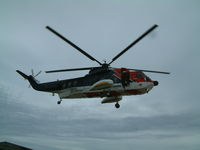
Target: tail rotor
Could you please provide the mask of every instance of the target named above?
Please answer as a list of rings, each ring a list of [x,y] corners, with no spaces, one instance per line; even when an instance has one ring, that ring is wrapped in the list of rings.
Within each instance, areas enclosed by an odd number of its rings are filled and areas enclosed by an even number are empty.
[[[32,68],[31,70],[31,74],[34,78],[38,76],[40,74],[41,74],[42,71],[41,70],[36,74],[34,74],[34,70]]]
[[[34,78],[36,77],[40,74],[41,74],[42,71],[41,70],[37,73],[35,74],[33,69],[31,69],[31,75],[35,80],[38,84],[40,82],[36,79]],[[30,83],[28,87],[29,87],[30,89],[31,85]]]

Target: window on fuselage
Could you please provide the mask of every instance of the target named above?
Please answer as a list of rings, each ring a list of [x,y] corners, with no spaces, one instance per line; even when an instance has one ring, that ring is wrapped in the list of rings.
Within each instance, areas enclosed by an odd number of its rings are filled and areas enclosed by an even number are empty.
[[[77,81],[75,79],[73,82],[73,86],[76,86],[77,85]]]
[[[136,74],[136,78],[140,79],[144,79],[146,81],[151,81],[151,79],[142,72],[137,72]]]
[[[68,87],[71,87],[71,81],[68,82]]]
[[[139,72],[137,72],[136,74],[136,78],[140,78],[138,79],[143,78],[143,75]]]
[[[111,79],[115,82],[113,83],[118,83],[119,81],[120,80],[116,77],[115,77]]]
[[[146,81],[151,81],[151,80],[147,75],[146,77]]]

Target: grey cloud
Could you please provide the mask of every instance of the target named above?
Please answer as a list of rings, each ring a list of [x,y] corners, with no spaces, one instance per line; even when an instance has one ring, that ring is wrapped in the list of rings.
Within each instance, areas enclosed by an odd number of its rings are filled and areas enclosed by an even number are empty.
[[[16,136],[21,138],[26,137],[34,138],[36,136],[47,136],[51,139],[54,137],[56,137],[62,141],[70,139],[96,139],[100,141],[106,139],[110,140],[141,139],[149,139],[147,138],[159,139],[164,138],[164,139],[194,135],[198,134],[199,130],[200,120],[197,114],[182,114],[170,116],[171,115],[166,115],[147,117],[125,117],[118,119],[109,119],[87,118],[69,119],[61,120],[55,116],[62,115],[70,115],[69,113],[65,113],[59,114],[55,111],[50,111],[47,109],[42,111],[35,107],[34,107],[20,103],[15,103],[15,98],[8,96],[5,91],[1,89],[1,97],[0,101],[1,103],[0,107],[1,127],[0,131],[2,136]],[[36,143],[44,146],[41,138],[41,143]],[[8,99],[13,99],[12,102],[8,102]],[[68,110],[69,112],[72,110]]]

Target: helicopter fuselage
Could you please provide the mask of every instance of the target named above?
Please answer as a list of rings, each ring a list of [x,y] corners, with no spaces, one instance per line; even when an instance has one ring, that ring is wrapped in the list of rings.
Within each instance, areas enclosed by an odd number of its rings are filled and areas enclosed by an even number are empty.
[[[113,69],[105,70],[97,69],[91,70],[88,74],[83,77],[65,80],[43,83],[38,84],[31,75],[30,77],[29,75],[28,79],[30,83],[35,90],[41,91],[48,92],[59,95],[60,99],[85,98],[90,98],[101,97],[99,98],[108,97],[116,97],[132,95],[139,95],[147,93],[155,86],[157,81],[153,81],[141,71],[137,71],[129,70],[125,68],[111,68]]]

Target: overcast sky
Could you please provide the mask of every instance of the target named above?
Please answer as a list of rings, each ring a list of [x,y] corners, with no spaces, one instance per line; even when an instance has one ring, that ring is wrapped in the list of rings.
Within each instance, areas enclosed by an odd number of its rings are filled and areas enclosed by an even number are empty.
[[[199,67],[200,51],[200,1],[196,0],[136,0],[60,0],[56,1],[22,0],[15,1],[7,0],[0,0],[0,79],[0,141],[7,141],[26,146],[38,150],[100,150],[111,149],[115,150],[128,149],[147,150],[151,149],[176,150],[198,150],[200,146],[200,118],[199,83],[200,71]],[[101,104],[99,98],[93,99],[63,100],[62,105],[57,105],[58,97],[50,94],[34,91],[24,79],[15,72],[16,68],[30,75],[32,68],[36,73],[40,70],[44,71],[36,78],[42,82],[77,77],[85,75],[87,71],[61,73],[53,74],[44,74],[45,70],[70,68],[79,67],[98,66],[98,64],[90,60],[44,28],[48,25],[58,31],[100,61],[106,60],[108,62],[118,53],[154,24],[160,25],[155,32],[145,38],[112,64],[113,67],[122,67],[166,71],[172,72],[170,75],[154,74],[146,74],[154,80],[158,80],[160,84],[147,94],[140,96],[123,97],[120,109],[116,109],[113,104]]]

